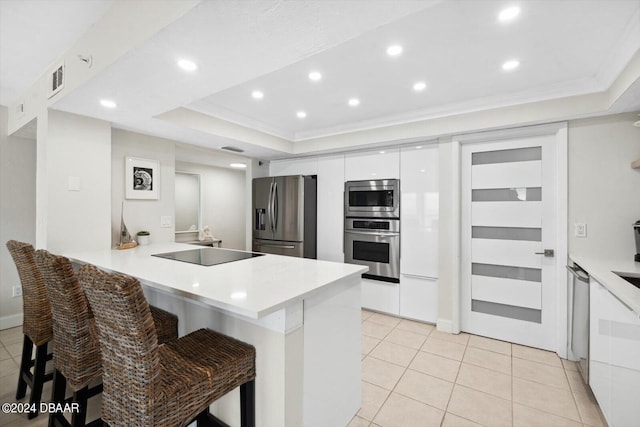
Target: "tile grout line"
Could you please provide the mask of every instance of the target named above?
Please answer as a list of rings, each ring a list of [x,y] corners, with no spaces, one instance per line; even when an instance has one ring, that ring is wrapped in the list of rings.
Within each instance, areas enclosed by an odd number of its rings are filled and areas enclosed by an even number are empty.
[[[563,371],[571,392],[571,396],[575,406],[576,406],[576,410],[580,419],[582,424],[585,425],[584,419],[577,402],[576,396],[570,382],[569,381],[568,375],[565,368],[563,363]]]
[[[440,426],[442,427],[443,424],[446,417],[446,414],[449,413],[448,408],[453,395],[459,374],[462,367],[462,360],[463,360],[469,346],[469,340],[467,340],[460,364],[457,372],[453,382],[453,386],[449,398],[445,407],[445,413],[441,422]]]
[[[528,408],[569,421],[576,423],[582,424],[588,427],[594,427],[590,425],[585,423],[584,423],[582,415],[578,407],[576,399],[570,384],[569,382],[569,389],[573,401],[576,406],[576,410],[580,419],[579,422],[575,420],[556,413],[550,412],[540,408],[533,406],[527,402],[516,402],[519,404]],[[524,378],[514,376],[513,378],[517,378],[521,380],[528,381],[548,387],[552,387],[556,389],[562,389],[557,387]],[[563,370],[565,378],[569,381],[565,370],[563,364]],[[524,360],[530,361],[532,360],[519,358],[519,359]],[[552,366],[551,364],[546,366]]]
[[[512,426],[514,425],[515,413],[514,409],[515,405],[514,396],[514,365],[513,344],[511,344],[510,347],[511,357],[510,357],[511,387],[511,422]]]
[[[373,420],[371,420],[370,425],[373,424],[375,419],[381,410],[387,402],[389,398],[393,393],[401,379],[403,378],[409,368],[409,367],[415,358],[419,353],[421,349],[417,349],[417,351],[404,369],[403,373],[400,376],[398,380],[393,387],[378,409],[373,416]],[[434,330],[433,327],[425,337],[425,342]],[[423,402],[418,401],[402,394],[401,395],[419,403],[427,405]],[[393,332],[401,322],[400,322],[392,329]],[[389,335],[391,331],[385,337]],[[435,407],[434,407],[436,409],[440,409]],[[428,405],[432,407],[434,406]],[[396,345],[395,343],[392,344]],[[444,421],[444,414],[443,419]]]

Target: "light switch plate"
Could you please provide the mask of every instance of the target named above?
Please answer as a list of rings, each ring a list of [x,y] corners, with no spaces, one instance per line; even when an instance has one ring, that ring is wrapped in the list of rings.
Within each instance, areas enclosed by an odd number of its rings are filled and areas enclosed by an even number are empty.
[[[575,223],[574,226],[574,231],[575,237],[581,237],[583,238],[587,236],[587,224],[585,223]]]
[[[163,228],[171,228],[172,226],[172,216],[161,216],[160,221],[160,226]]]
[[[16,285],[12,287],[12,297],[17,297],[22,296],[22,289],[21,285]]]

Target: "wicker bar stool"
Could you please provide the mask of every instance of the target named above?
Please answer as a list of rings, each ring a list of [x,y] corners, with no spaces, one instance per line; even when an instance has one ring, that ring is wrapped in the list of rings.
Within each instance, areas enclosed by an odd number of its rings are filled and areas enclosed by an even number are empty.
[[[211,403],[240,385],[241,427],[253,427],[255,423],[255,347],[210,330],[200,329],[176,340],[159,346],[147,302],[136,279],[122,275],[105,273],[88,264],[79,270],[79,279],[95,316],[103,362],[103,383],[102,420],[110,426],[184,426],[196,419],[200,427],[213,419],[219,421],[209,413],[208,408]]]
[[[32,245],[27,243],[9,240],[6,245],[15,263],[21,282],[23,293],[23,345],[16,396],[17,401],[26,395],[27,385],[31,390],[28,404],[36,410],[28,412],[28,419],[38,416],[43,386],[45,382],[52,379],[53,374],[45,372],[46,362],[52,358],[52,354],[47,352],[48,343],[53,339],[51,310],[43,279],[35,263],[34,256],[35,251]],[[35,359],[31,358],[34,345],[36,349]],[[33,373],[30,371],[33,366]]]
[[[98,337],[93,314],[70,261],[65,257],[54,255],[45,250],[38,250],[35,254],[35,260],[43,278],[50,298],[53,321],[53,337],[56,349],[54,356],[54,369],[52,403],[65,403],[65,388],[68,383],[73,393],[71,402],[79,404],[79,411],[72,413],[70,425],[61,412],[50,413],[49,426],[86,426],[87,400],[102,391],[102,384],[89,388],[90,382],[100,378],[102,374],[102,364]],[[177,338],[177,316],[152,306],[151,313],[155,326],[162,338],[161,342],[166,342]],[[102,421],[98,419],[88,425],[102,425]]]

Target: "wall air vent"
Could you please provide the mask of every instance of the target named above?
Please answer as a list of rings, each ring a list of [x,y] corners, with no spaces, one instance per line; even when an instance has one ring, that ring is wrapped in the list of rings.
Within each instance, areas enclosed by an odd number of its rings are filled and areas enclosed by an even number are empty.
[[[50,83],[49,87],[50,91],[48,97],[48,99],[52,97],[62,90],[64,86],[65,72],[65,66],[63,62],[56,67],[54,69],[50,75]]]
[[[244,150],[233,146],[223,146],[225,147],[221,147],[221,149],[238,153],[240,153],[244,152]]]

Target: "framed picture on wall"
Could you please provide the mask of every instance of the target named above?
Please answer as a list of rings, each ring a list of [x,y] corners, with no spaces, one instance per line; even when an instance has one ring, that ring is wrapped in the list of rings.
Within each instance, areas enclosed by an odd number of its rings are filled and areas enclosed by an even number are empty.
[[[153,160],[130,157],[126,157],[125,162],[125,185],[126,189],[125,194],[126,199],[159,199],[159,193],[160,169],[159,161]]]

